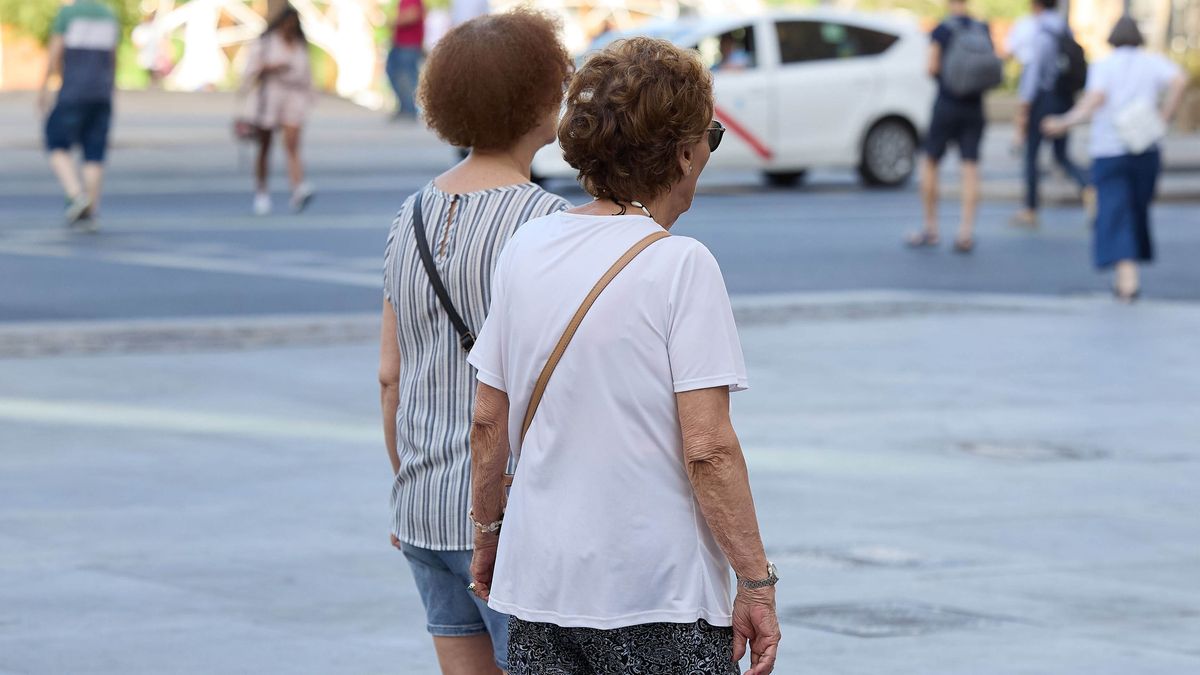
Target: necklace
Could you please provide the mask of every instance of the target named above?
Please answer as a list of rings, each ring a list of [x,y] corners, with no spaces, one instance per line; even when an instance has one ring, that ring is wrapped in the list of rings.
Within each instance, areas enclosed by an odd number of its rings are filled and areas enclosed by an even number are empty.
[[[652,220],[655,220],[649,209],[644,204],[639,201],[633,200],[629,200],[630,205],[640,209],[646,216]],[[626,215],[627,210],[625,204],[620,199],[611,199],[620,209],[620,211],[611,215],[621,216]]]
[[[640,209],[644,212],[646,216],[653,220],[653,216],[647,207],[638,201],[632,200],[630,202],[631,205]]]

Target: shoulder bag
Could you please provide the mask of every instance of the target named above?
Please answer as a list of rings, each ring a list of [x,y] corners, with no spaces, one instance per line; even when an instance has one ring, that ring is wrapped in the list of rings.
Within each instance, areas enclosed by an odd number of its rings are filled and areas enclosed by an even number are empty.
[[[459,338],[460,345],[464,351],[469,353],[475,342],[475,336],[456,309],[438,272],[428,242],[423,221],[422,208],[422,191],[416,194],[413,206],[413,224],[418,252],[431,285]]]

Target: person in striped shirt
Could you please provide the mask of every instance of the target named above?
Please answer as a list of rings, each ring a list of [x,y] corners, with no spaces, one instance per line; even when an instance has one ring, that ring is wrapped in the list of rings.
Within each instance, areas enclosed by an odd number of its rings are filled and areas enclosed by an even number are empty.
[[[457,314],[471,331],[479,331],[490,305],[492,275],[500,251],[521,223],[569,208],[570,204],[529,181],[533,154],[555,138],[557,118],[571,65],[554,20],[538,12],[522,10],[473,19],[451,30],[430,53],[417,93],[427,125],[452,146],[472,148],[467,158],[406,199],[389,232],[386,249],[381,339],[380,381],[385,439],[393,473],[391,542],[407,558],[426,610],[427,624],[444,674],[480,675],[507,670],[507,617],[490,609],[468,590],[474,536],[469,516],[471,412],[474,404],[475,372],[448,312],[436,295],[417,248],[417,227],[421,228],[437,272]]]

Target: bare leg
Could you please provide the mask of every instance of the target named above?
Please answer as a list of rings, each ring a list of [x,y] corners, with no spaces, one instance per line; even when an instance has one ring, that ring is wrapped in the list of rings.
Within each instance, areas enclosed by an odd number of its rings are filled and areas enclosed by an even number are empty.
[[[284,144],[287,157],[289,177],[292,188],[294,189],[301,185],[304,181],[305,174],[300,152],[301,127],[283,126],[283,133]]]
[[[1135,261],[1126,259],[1120,261],[1116,264],[1114,276],[1114,284],[1117,294],[1123,298],[1130,298],[1140,289],[1139,274],[1139,268]]]
[[[435,648],[443,675],[497,675],[502,672],[496,667],[491,638],[487,633],[477,635],[458,637],[433,637]]]
[[[83,191],[77,174],[74,162],[68,152],[63,150],[53,150],[49,156],[49,163],[65,194],[70,200],[79,196]]]
[[[93,215],[98,213],[102,190],[104,171],[103,163],[95,162],[85,162],[83,166],[83,176],[88,196],[91,202],[90,211]]]
[[[272,139],[272,130],[264,130],[260,132],[258,140],[259,149],[256,165],[256,188],[259,193],[266,193],[268,188],[269,158]]]
[[[973,234],[979,199],[980,176],[978,162],[962,162],[962,210],[960,226],[956,239],[961,243],[968,243],[973,241]]]
[[[937,211],[939,192],[938,162],[928,155],[924,155],[921,163],[920,184],[921,194],[924,210],[924,231],[930,235],[936,237],[938,233],[938,226]]]

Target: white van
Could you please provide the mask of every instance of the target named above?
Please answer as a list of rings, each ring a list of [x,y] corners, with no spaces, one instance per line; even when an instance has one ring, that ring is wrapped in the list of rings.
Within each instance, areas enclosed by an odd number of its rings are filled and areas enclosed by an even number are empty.
[[[756,17],[696,18],[649,24],[634,32],[610,38],[644,35],[667,39],[681,46],[697,49],[714,74],[715,116],[727,129],[723,143],[710,161],[710,168],[760,170],[772,185],[795,185],[810,168],[855,168],[867,185],[895,186],[906,182],[913,173],[918,142],[927,127],[937,86],[926,70],[929,38],[912,22],[871,14],[819,10],[769,14]],[[537,178],[575,177],[575,173],[562,159],[558,145],[547,146],[536,155],[532,171]]]

